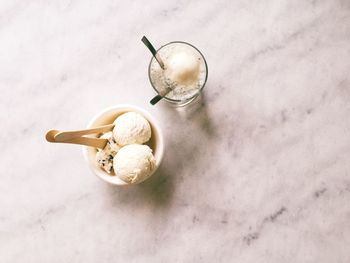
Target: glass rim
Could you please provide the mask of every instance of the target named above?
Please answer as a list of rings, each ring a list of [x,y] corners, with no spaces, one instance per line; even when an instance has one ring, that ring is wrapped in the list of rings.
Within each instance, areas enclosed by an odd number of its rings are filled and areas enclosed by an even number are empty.
[[[200,88],[194,95],[185,100],[173,99],[169,98],[165,96],[162,98],[164,99],[171,102],[178,103],[185,102],[194,98],[198,96],[203,89],[206,84],[208,76],[208,66],[206,60],[204,56],[199,49],[198,49],[193,45],[187,42],[183,41],[172,41],[165,44],[161,46],[161,47],[157,49],[157,52],[161,50],[163,48],[169,45],[178,43],[183,44],[190,46],[196,50],[201,56],[203,59],[205,66],[206,72],[204,81]],[[155,87],[151,80],[151,67],[152,63],[155,59],[153,55],[148,66],[148,77],[152,87],[159,96],[159,92]]]

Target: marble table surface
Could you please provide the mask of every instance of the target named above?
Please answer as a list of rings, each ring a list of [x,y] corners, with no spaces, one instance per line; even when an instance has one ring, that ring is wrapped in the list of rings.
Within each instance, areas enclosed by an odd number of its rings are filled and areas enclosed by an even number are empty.
[[[76,0],[44,1],[6,0],[0,2],[0,114],[1,118],[0,243],[0,262],[9,262],[295,262],[350,262],[350,0],[314,1],[229,1],[90,1]],[[79,146],[49,144],[44,139],[45,132],[50,128],[67,129],[84,128],[93,115],[106,107],[126,102],[142,107],[157,117],[164,131],[166,147],[162,165],[153,177],[140,185],[122,188],[110,186],[93,175],[85,163]],[[188,41],[198,47],[206,56],[209,67],[209,79],[201,100],[187,108],[173,109],[164,102],[152,107],[148,102],[154,94],[148,80],[147,71],[150,55],[140,40],[144,34],[158,46],[174,40]]]

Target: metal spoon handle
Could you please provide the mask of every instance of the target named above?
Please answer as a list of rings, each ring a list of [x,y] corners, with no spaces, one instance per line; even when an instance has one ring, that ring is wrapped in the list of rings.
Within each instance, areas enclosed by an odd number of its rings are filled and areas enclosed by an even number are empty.
[[[142,40],[142,41],[151,52],[154,57],[157,61],[162,69],[164,69],[164,64],[162,60],[156,50],[150,42],[144,35],[141,40]]]
[[[161,95],[157,95],[151,99],[150,102],[151,105],[154,105],[160,101],[163,97]]]

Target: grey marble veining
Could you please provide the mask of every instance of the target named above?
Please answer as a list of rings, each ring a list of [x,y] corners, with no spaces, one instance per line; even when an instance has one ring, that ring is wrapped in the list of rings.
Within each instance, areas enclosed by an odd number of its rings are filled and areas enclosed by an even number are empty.
[[[78,0],[34,1],[1,1],[0,6],[0,103],[1,131],[0,230],[0,262],[319,262],[350,262],[350,102],[350,2],[346,0],[326,1],[191,1],[88,1]],[[130,103],[143,107],[159,119],[165,134],[166,148],[163,163],[156,174],[146,182],[137,186],[118,188],[107,185],[90,172],[83,159],[80,147],[73,145],[54,145],[46,143],[43,136],[48,128],[77,129],[85,127],[93,115],[104,108],[119,103]],[[197,46],[206,57],[209,68],[209,79],[201,100],[190,107],[176,111],[162,102],[153,107],[147,103],[154,94],[148,80],[147,71],[150,55],[139,39],[146,34],[157,47],[172,40],[184,40]]]

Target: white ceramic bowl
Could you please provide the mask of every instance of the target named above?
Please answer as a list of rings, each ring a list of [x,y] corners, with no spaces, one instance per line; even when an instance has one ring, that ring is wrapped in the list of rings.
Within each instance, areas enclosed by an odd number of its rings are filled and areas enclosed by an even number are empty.
[[[96,115],[89,123],[87,128],[90,128],[113,123],[116,118],[123,113],[131,111],[139,113],[143,116],[149,121],[152,131],[152,135],[150,141],[146,143],[153,151],[154,156],[156,160],[156,168],[152,174],[156,171],[160,164],[162,160],[164,148],[164,144],[162,132],[160,127],[154,117],[144,110],[136,106],[131,105],[121,104],[122,105],[113,106],[105,109]],[[96,155],[97,149],[92,147],[83,146],[83,153],[84,157],[92,171],[100,178],[106,182],[115,185],[123,186],[124,185],[131,185],[119,179],[117,176],[111,176],[101,168],[99,166],[96,160]]]

